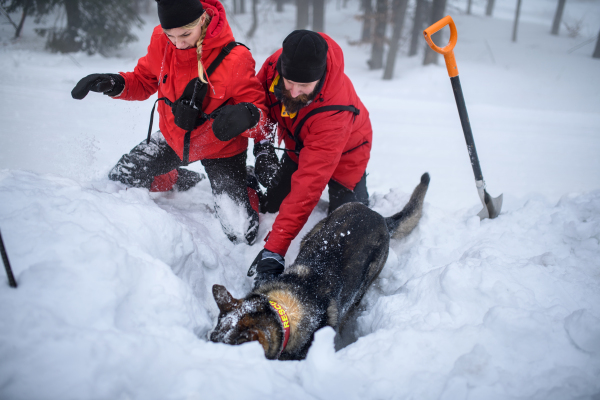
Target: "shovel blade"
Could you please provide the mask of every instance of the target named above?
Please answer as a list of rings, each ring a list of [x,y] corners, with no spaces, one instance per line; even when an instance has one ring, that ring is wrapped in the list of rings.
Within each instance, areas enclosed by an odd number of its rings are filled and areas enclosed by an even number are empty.
[[[484,207],[478,214],[481,220],[487,218],[494,219],[500,214],[503,200],[503,194],[502,194],[495,198],[491,197],[488,192],[484,188]]]

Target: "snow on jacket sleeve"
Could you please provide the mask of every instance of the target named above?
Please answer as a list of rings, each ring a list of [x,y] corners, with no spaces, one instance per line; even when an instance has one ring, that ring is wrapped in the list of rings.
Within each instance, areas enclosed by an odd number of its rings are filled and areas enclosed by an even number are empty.
[[[269,66],[273,64],[278,59],[277,51],[275,54],[267,58],[259,71],[256,75],[258,81],[261,89],[261,92],[265,106],[264,119],[265,117],[265,130],[269,139],[276,135],[277,129],[277,122],[272,120],[269,116],[269,111],[266,105],[268,96],[267,77],[268,70]],[[263,118],[261,115],[261,119]]]
[[[296,237],[306,222],[338,165],[343,150],[350,136],[353,117],[353,113],[332,111],[322,113],[309,119],[303,128],[308,132],[304,140],[304,144],[299,157],[299,168],[292,176],[291,191],[282,203],[277,217],[274,223],[265,248],[270,251],[283,255],[287,252],[292,240]]]

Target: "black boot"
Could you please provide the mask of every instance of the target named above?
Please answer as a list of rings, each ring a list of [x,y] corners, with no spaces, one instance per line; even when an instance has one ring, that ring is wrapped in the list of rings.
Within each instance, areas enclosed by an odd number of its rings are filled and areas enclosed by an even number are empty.
[[[247,165],[246,168],[247,177],[246,180],[247,186],[252,189],[256,192],[260,202],[261,199],[263,195],[257,178],[256,178],[254,166],[251,166]]]
[[[207,177],[203,174],[183,168],[177,168],[178,174],[177,181],[173,189],[180,192],[186,191],[190,189],[196,185],[201,181]]]

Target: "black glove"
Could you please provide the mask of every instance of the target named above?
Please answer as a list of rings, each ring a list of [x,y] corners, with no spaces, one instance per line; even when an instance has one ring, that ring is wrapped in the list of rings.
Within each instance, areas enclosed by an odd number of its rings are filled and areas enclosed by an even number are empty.
[[[258,108],[251,103],[240,103],[233,105],[228,105],[221,108],[218,113],[213,113],[214,119],[212,128],[215,135],[220,141],[228,141],[238,136],[245,131],[256,126],[260,119],[260,112]]]
[[[259,253],[249,268],[247,275],[252,276],[256,273],[255,282],[255,288],[261,283],[272,279],[281,274],[284,270],[285,261],[282,256],[265,249],[262,249]]]
[[[119,95],[123,90],[125,86],[125,80],[120,74],[92,74],[81,79],[73,89],[71,93],[73,98],[80,100],[87,96],[90,90],[96,92],[101,92],[106,95],[113,96]]]
[[[260,184],[267,188],[273,188],[279,184],[280,176],[279,172],[280,170],[280,163],[273,146],[270,141],[264,140],[259,143],[255,143],[253,152],[255,157],[255,174]]]

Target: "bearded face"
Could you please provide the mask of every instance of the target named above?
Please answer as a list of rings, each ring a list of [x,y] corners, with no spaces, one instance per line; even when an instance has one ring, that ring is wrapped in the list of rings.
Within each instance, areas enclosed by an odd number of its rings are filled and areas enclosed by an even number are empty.
[[[298,112],[301,108],[305,106],[314,99],[315,95],[314,91],[309,94],[301,94],[296,97],[293,97],[291,91],[283,87],[282,90],[282,95],[283,95],[281,100],[286,109],[287,112],[292,114]]]

